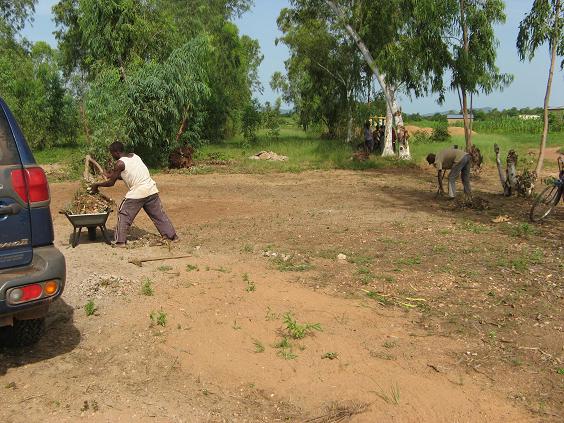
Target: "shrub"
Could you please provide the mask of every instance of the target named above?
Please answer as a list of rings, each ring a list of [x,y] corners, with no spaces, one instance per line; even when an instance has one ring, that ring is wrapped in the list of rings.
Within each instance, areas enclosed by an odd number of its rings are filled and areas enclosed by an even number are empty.
[[[437,142],[441,142],[449,140],[450,136],[450,134],[448,130],[448,125],[444,124],[441,124],[433,129],[433,132],[430,138],[433,141]]]

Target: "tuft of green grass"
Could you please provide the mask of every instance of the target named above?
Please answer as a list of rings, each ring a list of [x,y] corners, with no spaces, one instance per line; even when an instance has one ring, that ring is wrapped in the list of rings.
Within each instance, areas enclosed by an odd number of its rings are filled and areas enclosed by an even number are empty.
[[[188,264],[186,267],[186,271],[189,272],[195,271],[199,271],[199,267],[196,265]]]
[[[288,312],[283,316],[283,321],[286,327],[287,332],[292,339],[302,339],[311,334],[315,331],[322,331],[321,325],[318,323],[311,323],[299,324],[294,318],[290,312]]]
[[[167,323],[167,315],[162,309],[160,310],[151,312],[150,317],[152,324],[155,324],[159,326],[165,327]]]
[[[288,339],[289,338],[283,337],[279,342],[274,345],[275,348],[278,349],[277,355],[282,358],[286,360],[292,360],[298,357],[297,356],[297,355],[293,353],[293,350],[292,345]]]
[[[393,305],[393,303],[390,299],[385,296],[374,291],[368,291],[367,294],[368,297],[375,300],[381,304],[386,306],[389,305]]]
[[[86,315],[86,316],[90,316],[94,315],[97,310],[97,306],[95,304],[93,300],[89,299],[85,305],[84,308]]]
[[[360,267],[357,271],[356,273],[359,277],[360,278],[360,282],[364,285],[366,285],[374,281],[375,277],[375,275],[368,268],[364,267]]]
[[[252,281],[247,273],[245,273],[242,278],[245,283],[246,281],[246,286],[245,290],[248,292],[252,292],[256,291],[256,286],[254,282]]]
[[[254,248],[253,246],[249,244],[245,244],[242,248],[241,251],[245,253],[252,253],[254,252]]]
[[[558,374],[560,375],[564,375],[564,368],[558,368],[557,371]]]
[[[255,353],[262,353],[265,351],[265,347],[264,346],[259,340],[255,339],[254,338],[253,343],[255,347]]]
[[[507,225],[503,227],[511,236],[516,237],[527,238],[532,235],[538,235],[539,231],[537,227],[528,223],[521,223],[517,225]]]
[[[141,288],[141,293],[146,296],[152,296],[154,295],[154,291],[153,284],[152,280],[148,278],[144,278]]]
[[[302,272],[307,271],[313,269],[313,265],[306,260],[298,261],[293,257],[287,260],[277,257],[273,258],[273,262],[275,266],[279,271],[284,272]]]
[[[160,266],[156,269],[162,272],[167,272],[173,270],[173,267],[168,265],[162,265],[164,266]]]
[[[373,257],[368,256],[364,255],[352,255],[346,259],[348,261],[359,266],[366,266],[372,264],[373,260]]]
[[[397,260],[396,263],[398,265],[402,265],[413,266],[418,265],[422,263],[422,260],[420,256],[416,256],[414,257],[402,258]]]
[[[467,220],[461,223],[461,225],[463,230],[476,234],[480,234],[485,233],[490,231],[490,228],[484,225],[478,224],[474,222]]]

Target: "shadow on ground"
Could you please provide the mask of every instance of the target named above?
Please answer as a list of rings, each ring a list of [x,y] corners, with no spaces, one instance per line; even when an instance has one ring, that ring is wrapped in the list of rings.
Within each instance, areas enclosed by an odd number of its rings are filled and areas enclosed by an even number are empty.
[[[50,359],[67,353],[73,350],[79,343],[81,339],[80,331],[74,326],[73,321],[74,309],[61,299],[59,299],[51,305],[46,321],[45,333],[37,344],[31,347],[19,348],[7,348],[0,345],[0,376],[5,375],[10,368],[16,368],[30,364]]]

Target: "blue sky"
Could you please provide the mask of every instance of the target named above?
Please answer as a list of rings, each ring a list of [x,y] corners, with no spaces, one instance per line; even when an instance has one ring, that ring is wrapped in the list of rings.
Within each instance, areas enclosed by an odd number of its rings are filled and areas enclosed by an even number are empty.
[[[515,43],[519,23],[532,4],[534,0],[507,0],[507,23],[496,30],[500,44],[498,52],[498,66],[503,72],[512,73],[515,77],[513,84],[502,92],[497,92],[491,95],[475,98],[474,107],[491,107],[502,108],[534,106],[542,106],[544,98],[549,65],[548,49],[545,47],[539,50],[535,59],[531,62],[520,63],[516,52]],[[259,40],[265,58],[260,70],[260,75],[264,88],[264,94],[258,97],[263,101],[272,101],[277,97],[270,89],[269,84],[270,76],[276,71],[284,71],[284,61],[288,56],[288,50],[282,45],[275,46],[275,40],[280,34],[276,25],[276,19],[281,9],[289,4],[287,0],[255,0],[254,9],[237,21],[241,32]],[[45,40],[55,46],[56,42],[52,33],[56,29],[51,17],[51,7],[57,0],[39,0],[36,9],[35,22],[24,29],[24,35],[32,41]],[[403,98],[401,104],[404,111],[411,113],[427,113],[459,108],[457,95],[450,93],[442,106],[437,105],[433,97],[414,99]],[[564,72],[558,70],[555,75],[551,102],[552,106],[564,106]]]

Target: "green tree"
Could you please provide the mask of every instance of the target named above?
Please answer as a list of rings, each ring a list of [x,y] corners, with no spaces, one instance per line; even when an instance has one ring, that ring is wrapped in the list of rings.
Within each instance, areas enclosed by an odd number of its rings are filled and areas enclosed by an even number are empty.
[[[335,31],[329,22],[297,10],[283,9],[278,19],[279,28],[284,34],[279,40],[289,47],[290,57],[286,64],[288,79],[283,78],[280,74],[274,74],[271,83],[272,88],[282,91],[286,101],[294,103],[299,114],[302,126],[306,127],[315,119],[323,121],[328,129],[328,135],[332,138],[338,137],[339,132],[346,132],[346,141],[351,142],[357,94],[362,90],[362,74],[363,62],[350,38],[341,31]],[[347,131],[339,131],[345,126]]]
[[[205,114],[205,103],[209,94],[207,61],[210,51],[209,40],[205,37],[198,37],[172,52],[170,56],[162,63],[152,61],[138,67],[129,73],[126,81],[122,80],[119,70],[108,68],[97,76],[87,97],[88,110],[94,125],[92,153],[102,161],[106,156],[107,143],[120,138],[136,151],[143,154],[149,164],[162,165],[166,163],[171,152],[181,146],[190,144],[196,148],[202,140],[202,127]]]
[[[16,33],[23,29],[26,22],[30,19],[34,12],[37,0],[0,0],[0,32],[13,36]]]
[[[260,105],[256,99],[252,99],[247,106],[243,109],[242,118],[242,128],[243,134],[246,144],[250,144],[256,142],[257,138],[257,132],[261,125],[262,121]]]
[[[547,84],[544,102],[544,122],[542,135],[540,143],[538,160],[535,171],[537,177],[540,176],[543,167],[545,151],[549,128],[549,115],[550,99],[555,68],[558,56],[564,56],[564,32],[563,28],[564,16],[564,8],[561,0],[535,0],[530,12],[523,20],[520,25],[517,41],[517,47],[519,54],[521,60],[532,60],[538,48],[544,44],[548,44],[551,59]],[[564,60],[561,64],[561,68],[564,68]]]
[[[452,75],[451,88],[458,93],[464,121],[466,148],[469,149],[472,145],[472,128],[470,115],[473,108],[472,95],[482,92],[488,94],[497,89],[501,89],[512,81],[512,76],[500,73],[496,65],[497,49],[498,43],[495,37],[494,25],[505,22],[504,4],[503,0],[458,0],[452,2],[446,12],[452,28],[445,33],[444,41],[448,45],[450,54],[449,65]]]

